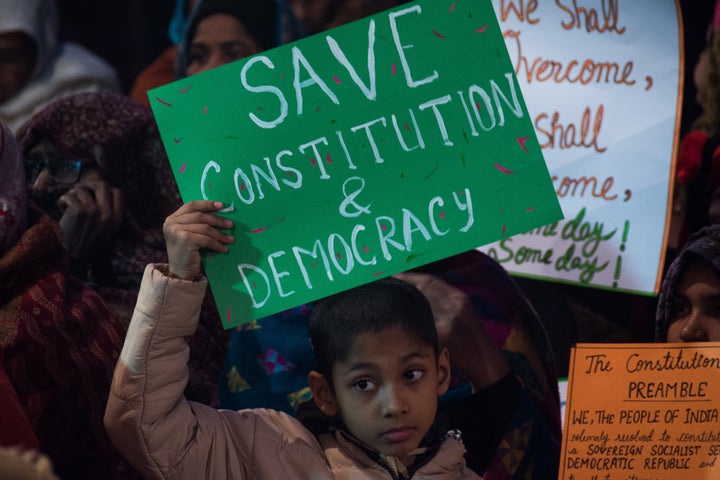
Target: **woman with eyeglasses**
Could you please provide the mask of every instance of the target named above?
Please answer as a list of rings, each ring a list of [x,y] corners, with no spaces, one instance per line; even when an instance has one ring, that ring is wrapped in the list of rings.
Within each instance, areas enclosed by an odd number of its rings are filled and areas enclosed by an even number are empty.
[[[25,163],[29,197],[59,222],[63,232],[63,244],[70,254],[74,274],[93,283],[114,315],[126,326],[130,319],[146,263],[166,261],[162,226],[165,218],[182,204],[151,110],[137,104],[126,96],[109,92],[80,93],[56,101],[34,116],[18,131],[18,140]],[[192,340],[191,376],[185,396],[211,404],[217,388],[217,379],[226,352],[229,332],[224,332],[212,296],[204,301],[198,334]]]
[[[148,193],[141,189],[152,181],[141,182],[142,177],[163,169],[162,159],[155,159],[158,148],[151,142],[159,142],[150,111],[133,104],[122,95],[110,93],[87,93],[68,97],[53,103],[37,114],[17,133],[25,163],[27,184],[31,198],[61,224],[63,232],[63,243],[70,256],[75,276],[104,285],[126,281],[117,277],[133,273],[112,268],[112,250],[118,246],[118,240],[124,239],[131,243],[143,235],[142,229],[159,223],[150,218],[142,222],[140,216],[146,209],[148,217],[156,210],[139,198],[145,196],[149,201],[161,206],[164,198],[147,198]]]
[[[58,100],[36,114],[20,129],[17,136],[24,161],[29,197],[61,224],[63,232],[63,243],[74,265],[74,273],[99,285],[123,288],[137,285],[139,272],[133,264],[145,262],[136,257],[156,258],[162,238],[158,237],[164,217],[181,202],[150,110],[136,104],[123,95],[107,92],[94,92],[74,95]]]
[[[77,276],[87,279],[92,263],[103,255],[106,247],[121,228],[123,217],[123,197],[120,189],[112,186],[105,179],[95,160],[85,159],[83,154],[60,153],[48,140],[42,140],[25,155],[26,169],[26,178],[35,198],[48,212],[53,214],[60,223],[64,233],[64,245],[71,257]]]

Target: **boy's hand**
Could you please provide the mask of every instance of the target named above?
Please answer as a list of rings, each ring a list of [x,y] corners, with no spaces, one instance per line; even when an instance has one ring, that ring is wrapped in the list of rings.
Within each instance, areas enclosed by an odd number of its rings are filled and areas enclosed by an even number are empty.
[[[226,245],[234,242],[234,237],[220,232],[218,228],[228,229],[232,227],[233,222],[213,214],[223,208],[223,203],[211,201],[193,201],[185,204],[167,218],[164,223],[163,230],[166,241],[170,274],[181,279],[193,281],[200,272],[201,266],[200,248],[204,248],[225,254],[228,250]]]
[[[475,313],[469,298],[464,292],[430,274],[414,272],[406,272],[394,275],[398,278],[414,285],[423,293],[430,303],[433,313],[440,343],[449,350],[452,368],[464,375],[473,385],[476,390],[492,385],[504,377],[510,370],[506,360],[500,349],[491,339],[480,320]]]

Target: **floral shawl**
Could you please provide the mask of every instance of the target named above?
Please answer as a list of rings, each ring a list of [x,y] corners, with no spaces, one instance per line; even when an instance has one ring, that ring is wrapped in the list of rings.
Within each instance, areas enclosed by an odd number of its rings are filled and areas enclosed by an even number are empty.
[[[106,307],[95,291],[67,276],[67,257],[60,241],[59,226],[41,211],[31,208],[29,218],[31,224],[14,246],[0,257],[0,344],[4,368],[17,394],[39,442],[40,451],[49,456],[60,478],[132,479],[137,477],[110,444],[103,427],[103,416],[113,370],[124,340],[124,329]]]

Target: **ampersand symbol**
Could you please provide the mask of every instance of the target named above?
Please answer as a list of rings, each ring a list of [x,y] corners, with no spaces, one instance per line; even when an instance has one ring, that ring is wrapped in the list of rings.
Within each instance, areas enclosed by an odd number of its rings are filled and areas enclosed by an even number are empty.
[[[348,218],[352,218],[357,217],[364,213],[370,214],[371,213],[369,208],[371,204],[364,207],[355,202],[355,200],[365,187],[365,179],[355,176],[347,179],[343,184],[342,188],[344,199],[339,208],[340,214]],[[348,192],[348,186],[351,181],[360,181],[360,187],[349,193]]]

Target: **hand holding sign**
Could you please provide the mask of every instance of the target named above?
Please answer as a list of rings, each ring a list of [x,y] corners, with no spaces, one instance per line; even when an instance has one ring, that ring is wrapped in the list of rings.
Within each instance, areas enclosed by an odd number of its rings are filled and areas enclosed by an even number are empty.
[[[224,215],[236,222],[235,234],[245,234],[261,255],[250,260],[234,245],[223,259],[208,257],[205,268],[227,328],[369,281],[462,252],[503,237],[558,220],[561,213],[491,6],[485,2],[420,1],[185,79],[150,92],[153,109],[184,200],[218,200],[231,207]],[[467,62],[467,51],[473,51],[473,62]]]
[[[221,233],[218,229],[227,229],[232,228],[233,222],[213,214],[223,209],[222,203],[209,201],[193,201],[185,204],[167,218],[163,226],[163,230],[167,246],[169,269],[169,275],[182,279],[191,281],[199,275],[201,268],[201,262],[200,249],[206,249],[217,252],[224,253],[228,251],[227,245],[232,243],[235,239],[230,235]]]

